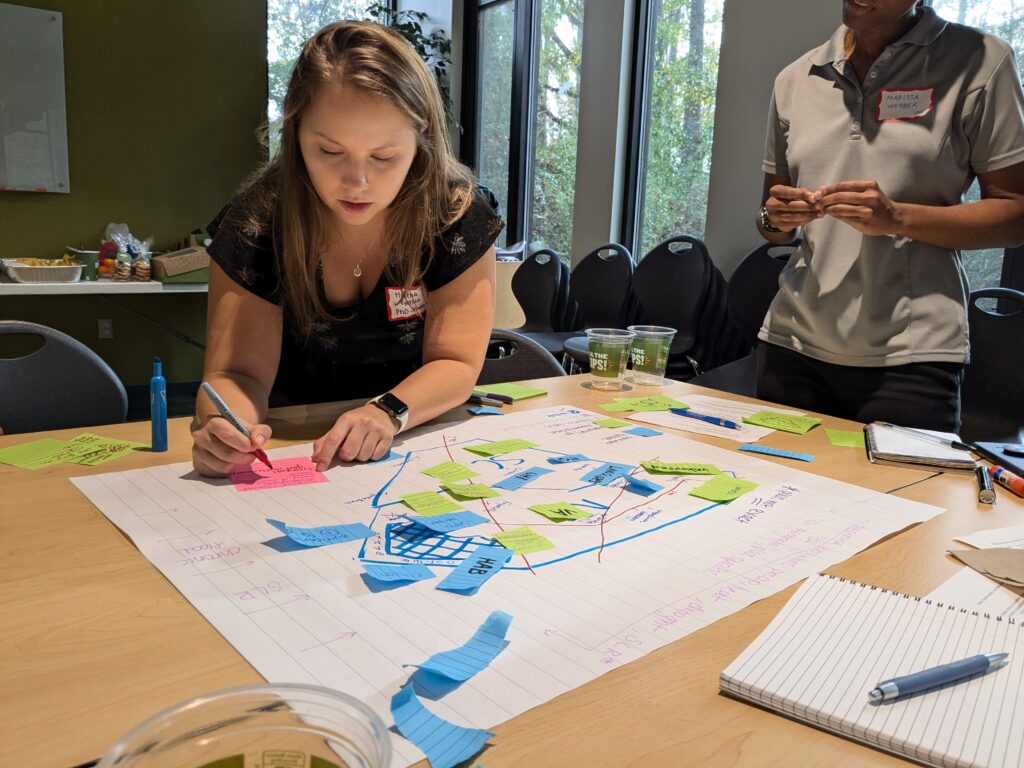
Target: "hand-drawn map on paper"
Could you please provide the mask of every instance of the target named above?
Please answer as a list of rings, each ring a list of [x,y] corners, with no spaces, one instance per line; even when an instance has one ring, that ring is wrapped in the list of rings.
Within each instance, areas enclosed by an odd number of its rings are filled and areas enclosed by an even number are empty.
[[[512,615],[507,646],[487,669],[427,706],[440,717],[462,726],[490,728],[844,559],[889,534],[938,514],[942,509],[888,496],[673,435],[642,436],[593,424],[604,416],[566,406],[495,417],[483,417],[399,436],[387,461],[331,467],[324,482],[241,493],[230,480],[201,479],[187,463],[74,479],[75,484],[269,681],[318,684],[344,691],[370,704],[390,726],[389,699],[409,680],[411,665],[465,642],[494,610]],[[435,588],[479,545],[494,545],[493,536],[525,526],[554,546],[513,558],[474,594],[466,595]],[[725,475],[754,483],[756,487],[726,504],[689,495],[710,476],[648,473],[639,462],[710,463]],[[412,522],[419,514],[400,498],[417,492],[434,493],[485,520],[456,530],[434,531]],[[310,548],[293,545],[268,518],[297,528],[361,523],[373,529],[371,538]],[[365,564],[426,564],[437,577],[381,590],[362,577]],[[413,745],[395,734],[393,766],[405,766],[423,757]],[[471,496],[491,490],[498,496],[467,499],[442,490],[441,485],[473,485]],[[467,449],[509,439],[509,450],[488,457]],[[308,445],[270,451],[272,460],[310,455]]]

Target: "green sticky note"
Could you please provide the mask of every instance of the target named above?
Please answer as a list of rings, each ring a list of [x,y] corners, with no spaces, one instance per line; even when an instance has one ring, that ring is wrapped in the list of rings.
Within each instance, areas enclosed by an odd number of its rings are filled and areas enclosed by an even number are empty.
[[[68,442],[65,451],[61,453],[61,460],[86,466],[97,466],[137,450],[149,447],[143,443],[109,438],[91,433],[83,433]]]
[[[684,462],[642,461],[641,465],[648,473],[683,475],[718,475],[722,473],[715,465],[707,464]]]
[[[587,519],[593,515],[567,502],[539,504],[527,508],[554,522],[559,522],[567,520],[578,520]]]
[[[681,408],[685,409],[689,407],[687,404],[664,395],[653,395],[653,396],[626,398],[616,398],[616,402],[628,405],[630,410],[641,412],[646,411],[664,411],[673,408]]]
[[[58,455],[66,446],[66,442],[51,438],[43,438],[0,449],[0,463],[27,469],[37,469],[53,465],[61,461]]]
[[[798,434],[804,434],[817,425],[821,423],[821,419],[814,417],[788,415],[768,410],[764,410],[743,418],[743,422],[778,430]]]
[[[607,403],[599,404],[599,406],[603,411],[617,413],[629,412],[635,410],[628,404],[616,402],[611,403]]]
[[[554,549],[555,545],[549,540],[526,526],[523,526],[494,535],[493,539],[503,546],[514,551],[518,555],[526,555],[541,551]]]
[[[442,481],[442,483],[463,480],[478,475],[478,473],[467,467],[456,462],[449,461],[421,471],[422,473]]]
[[[460,499],[472,499],[493,498],[501,496],[499,492],[491,487],[483,483],[455,484],[446,484],[442,486],[446,491]]]
[[[520,438],[511,438],[509,439],[465,447],[465,450],[483,456],[489,457],[525,449],[539,446],[536,444]]]
[[[461,507],[457,505],[449,498],[430,491],[402,495],[401,501],[421,515],[428,517],[446,513],[460,511]]]
[[[629,426],[632,425],[628,422],[613,418],[604,418],[606,419],[595,420],[592,422],[596,425],[612,429],[616,429]]]
[[[756,483],[731,477],[726,475],[719,475],[690,491],[689,495],[717,502],[728,502],[758,487]]]
[[[825,432],[832,445],[842,447],[865,448],[865,440],[863,431],[859,430],[845,430],[825,428]]]
[[[514,400],[520,400],[548,394],[545,390],[513,383],[497,383],[499,384],[479,385],[474,387],[475,391],[487,392],[495,394],[504,395],[510,397]]]

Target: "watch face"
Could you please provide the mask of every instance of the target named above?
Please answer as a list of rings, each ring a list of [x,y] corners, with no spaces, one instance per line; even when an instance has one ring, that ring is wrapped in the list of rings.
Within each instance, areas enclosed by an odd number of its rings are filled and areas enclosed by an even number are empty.
[[[397,417],[404,415],[408,410],[408,406],[402,401],[391,393],[386,393],[378,399],[380,405]]]

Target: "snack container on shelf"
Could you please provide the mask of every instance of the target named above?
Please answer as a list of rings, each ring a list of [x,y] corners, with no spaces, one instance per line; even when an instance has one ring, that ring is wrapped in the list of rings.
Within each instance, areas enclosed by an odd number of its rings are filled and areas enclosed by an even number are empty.
[[[17,259],[5,259],[3,262],[8,275],[16,282],[25,283],[67,283],[76,282],[81,279],[83,265],[58,263],[54,265],[41,265],[26,263]]]

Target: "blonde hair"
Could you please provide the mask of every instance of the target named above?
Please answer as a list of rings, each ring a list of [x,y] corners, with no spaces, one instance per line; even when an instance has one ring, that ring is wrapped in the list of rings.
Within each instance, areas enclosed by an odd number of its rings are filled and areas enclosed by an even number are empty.
[[[234,223],[245,234],[271,234],[279,270],[281,297],[294,325],[308,337],[319,322],[334,318],[318,293],[318,268],[327,243],[330,215],[310,181],[299,146],[299,126],[303,112],[311,103],[320,87],[330,84],[342,85],[385,98],[409,118],[417,135],[417,151],[405,181],[390,207],[382,244],[388,278],[407,289],[420,280],[434,257],[434,240],[465,213],[473,199],[474,179],[472,172],[455,158],[448,139],[444,109],[435,77],[405,38],[388,28],[371,22],[345,21],[327,25],[306,41],[292,71],[284,104],[280,149],[276,156],[244,186],[230,216]]]

